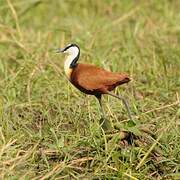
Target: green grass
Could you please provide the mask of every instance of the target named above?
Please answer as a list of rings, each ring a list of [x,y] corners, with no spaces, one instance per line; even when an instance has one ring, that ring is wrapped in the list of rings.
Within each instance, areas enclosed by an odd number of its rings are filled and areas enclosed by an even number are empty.
[[[180,2],[176,0],[142,1],[120,0],[101,0],[97,1],[89,0],[70,1],[60,0],[53,1],[47,0],[5,0],[0,2],[0,141],[0,178],[5,179],[60,179],[150,179],[180,179],[180,111],[179,107],[180,77]],[[149,137],[148,143],[123,147],[117,135],[110,140],[100,132],[98,124],[100,117],[98,103],[94,97],[84,95],[74,88],[67,80],[63,71],[64,56],[55,54],[52,49],[72,42],[79,44],[81,51],[80,62],[93,64],[115,72],[128,72],[134,81],[117,89],[115,92],[127,97],[136,122],[151,128],[159,142],[147,135],[142,135],[141,139]],[[122,105],[116,99],[105,96],[103,100],[107,116],[113,123],[127,121],[127,114]],[[155,153],[154,148],[160,150]]]

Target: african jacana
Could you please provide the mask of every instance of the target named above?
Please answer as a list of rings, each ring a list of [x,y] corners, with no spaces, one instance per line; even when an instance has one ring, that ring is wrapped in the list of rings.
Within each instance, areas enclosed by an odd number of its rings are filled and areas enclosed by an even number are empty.
[[[68,55],[65,61],[64,66],[65,73],[71,83],[78,89],[82,92],[86,94],[93,95],[98,99],[101,109],[103,117],[104,117],[104,113],[102,105],[101,98],[102,94],[107,94],[122,100],[128,113],[128,115],[131,121],[132,119],[129,107],[125,98],[121,96],[117,96],[116,94],[109,92],[113,90],[118,86],[121,85],[130,81],[130,79],[127,74],[121,73],[116,73],[110,72],[96,66],[88,64],[81,64],[76,62],[78,61],[80,54],[80,48],[75,44],[70,44],[68,45],[62,49],[57,49],[56,52],[58,53],[62,52],[68,54]]]

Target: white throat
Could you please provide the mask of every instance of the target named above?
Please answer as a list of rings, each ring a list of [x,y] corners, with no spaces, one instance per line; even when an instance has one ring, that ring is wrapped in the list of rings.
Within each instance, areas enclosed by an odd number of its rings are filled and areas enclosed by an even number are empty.
[[[79,49],[76,47],[72,47],[70,48],[66,51],[68,55],[64,63],[64,68],[65,74],[66,74],[69,79],[72,72],[72,68],[70,68],[71,64],[78,55],[79,53]]]

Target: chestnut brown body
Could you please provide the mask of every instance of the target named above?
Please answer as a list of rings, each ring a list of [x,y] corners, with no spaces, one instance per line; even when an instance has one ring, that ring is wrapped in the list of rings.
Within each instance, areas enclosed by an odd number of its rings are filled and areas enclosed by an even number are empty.
[[[97,67],[93,65],[87,64],[76,64],[76,65],[73,69],[70,78],[71,83],[77,88],[81,91],[87,94],[93,95],[97,96],[103,94],[107,94],[109,90],[110,91],[111,91],[121,84],[128,83],[130,80],[127,74],[121,73],[113,73],[105,70],[101,68]]]

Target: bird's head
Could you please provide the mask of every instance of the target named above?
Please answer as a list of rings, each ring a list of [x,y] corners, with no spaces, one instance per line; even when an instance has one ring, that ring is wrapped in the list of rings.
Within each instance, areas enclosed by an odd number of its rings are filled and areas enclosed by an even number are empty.
[[[80,47],[79,49],[78,45],[74,44],[69,44],[63,48],[60,48],[56,49],[56,53],[65,53],[71,56],[77,56],[80,52]]]
[[[64,53],[68,55],[65,61],[64,65],[65,69],[72,68],[74,68],[75,67],[80,55],[80,47],[79,49],[78,45],[74,44],[68,44],[68,45],[61,49],[61,48],[56,49],[56,53]]]

